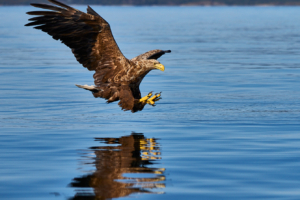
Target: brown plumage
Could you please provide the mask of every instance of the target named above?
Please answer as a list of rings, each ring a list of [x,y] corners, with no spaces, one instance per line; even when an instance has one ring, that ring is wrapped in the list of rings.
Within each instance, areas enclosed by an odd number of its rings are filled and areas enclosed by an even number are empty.
[[[87,8],[87,13],[82,12],[69,6],[55,0],[47,0],[60,7],[43,4],[30,4],[33,6],[51,11],[38,11],[26,12],[30,15],[38,15],[28,20],[31,22],[24,26],[35,26],[34,28],[39,29],[47,33],[57,40],[61,40],[64,44],[70,47],[78,62],[91,71],[95,71],[94,78],[95,86],[77,85],[79,87],[91,91],[95,97],[105,98],[108,103],[120,100],[119,104],[123,110],[129,110],[135,112],[143,109],[146,104],[154,105],[160,98],[160,94],[153,95],[150,92],[146,97],[142,98],[140,93],[139,86],[144,77],[153,69],[159,69],[164,71],[164,66],[156,60],[163,55],[172,51],[153,50],[140,55],[130,60],[123,55],[115,41],[111,31],[110,25],[98,14],[90,7]]]

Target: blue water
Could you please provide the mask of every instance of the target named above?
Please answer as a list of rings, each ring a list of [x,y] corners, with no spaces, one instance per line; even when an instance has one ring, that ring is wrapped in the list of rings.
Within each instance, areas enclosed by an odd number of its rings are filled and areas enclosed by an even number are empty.
[[[116,40],[125,56],[130,58],[152,49],[171,49],[173,53],[162,56],[159,61],[166,66],[165,72],[153,71],[146,76],[141,86],[142,96],[151,91],[162,92],[162,98],[155,107],[147,106],[139,113],[123,112],[116,103],[108,104],[102,99],[96,99],[87,91],[77,88],[75,84],[93,84],[92,73],[78,64],[69,49],[43,32],[23,26],[29,17],[24,13],[35,8],[25,7],[0,7],[0,199],[16,200],[23,199],[106,199],[120,197],[130,199],[300,199],[300,14],[300,7],[109,7],[93,6],[111,25]],[[84,11],[86,6],[75,6]]]

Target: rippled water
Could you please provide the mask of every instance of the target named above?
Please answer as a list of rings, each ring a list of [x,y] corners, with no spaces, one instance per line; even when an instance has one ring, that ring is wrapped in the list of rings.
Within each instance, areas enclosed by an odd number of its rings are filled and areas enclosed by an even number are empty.
[[[74,84],[93,84],[92,74],[76,62],[69,49],[42,32],[23,26],[29,17],[24,14],[31,7],[0,7],[0,117],[0,199],[102,199],[124,197],[132,199],[300,199],[300,193],[300,56],[300,7],[107,7],[93,6],[111,25],[115,37],[123,53],[129,58],[152,49],[171,49],[172,53],[163,56],[160,60],[166,67],[166,72],[152,71],[141,84],[142,96],[151,91],[162,92],[162,98],[155,107],[147,106],[141,113],[122,112],[117,103],[107,104],[101,99],[96,99],[87,91],[77,88]],[[86,6],[75,6],[84,11]]]

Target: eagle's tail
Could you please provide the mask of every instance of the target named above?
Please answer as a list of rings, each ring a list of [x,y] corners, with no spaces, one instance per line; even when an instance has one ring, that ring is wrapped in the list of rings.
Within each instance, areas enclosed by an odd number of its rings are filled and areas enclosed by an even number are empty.
[[[90,85],[92,86],[84,85],[79,85],[75,84],[77,87],[81,88],[94,92],[98,92],[99,90],[100,89],[96,88],[96,86]]]

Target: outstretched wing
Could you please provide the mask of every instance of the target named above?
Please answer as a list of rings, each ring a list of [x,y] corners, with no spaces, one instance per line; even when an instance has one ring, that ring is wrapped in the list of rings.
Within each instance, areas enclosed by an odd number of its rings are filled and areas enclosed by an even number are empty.
[[[87,13],[85,13],[66,5],[55,0],[47,0],[50,2],[59,6],[60,7],[43,4],[31,4],[32,6],[49,10],[51,11],[38,11],[26,12],[30,15],[38,15],[37,16],[28,20],[34,21],[25,25],[28,26],[36,26],[33,28],[39,29],[47,33],[57,40],[61,40],[66,45],[71,48],[78,62],[90,70],[96,70],[97,67],[101,68],[107,63],[116,59],[121,60],[125,59],[114,39],[109,24],[98,14],[94,10],[88,6]],[[109,70],[106,66],[107,71],[112,70],[113,66],[109,66]]]
[[[156,59],[156,60],[166,53],[171,53],[171,50],[165,50],[155,49],[157,50],[152,50],[142,54],[130,60],[133,60],[131,61],[140,60],[152,59]]]

